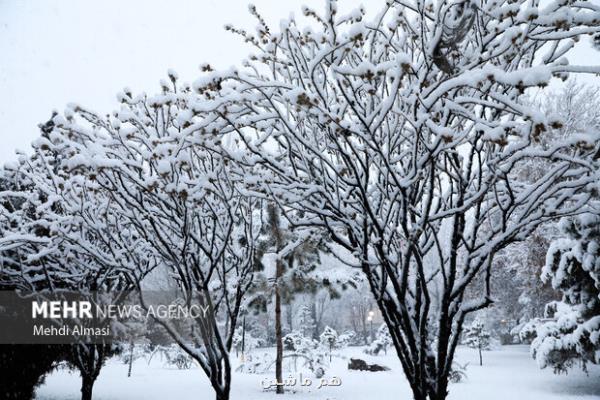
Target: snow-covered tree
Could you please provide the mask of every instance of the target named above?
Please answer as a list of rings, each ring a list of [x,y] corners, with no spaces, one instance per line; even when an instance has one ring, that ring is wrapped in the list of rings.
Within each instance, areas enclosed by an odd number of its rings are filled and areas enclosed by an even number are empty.
[[[0,208],[1,233],[0,244],[0,258],[3,266],[0,270],[0,288],[7,290],[15,290],[44,295],[55,295],[63,291],[79,292],[81,296],[91,296],[93,292],[103,292],[110,295],[104,300],[117,305],[123,298],[123,292],[132,286],[120,269],[113,266],[125,264],[128,257],[124,257],[117,262],[110,262],[96,255],[104,253],[111,247],[128,247],[132,242],[124,240],[120,243],[106,244],[80,221],[71,211],[71,204],[65,192],[65,183],[70,176],[61,163],[69,156],[63,149],[54,145],[50,137],[54,124],[53,119],[40,126],[42,134],[32,145],[34,151],[31,156],[21,155],[17,161],[4,167],[1,172],[2,187],[0,193],[2,204]],[[60,356],[80,371],[82,380],[81,393],[82,400],[92,399],[93,385],[106,359],[118,351],[117,347],[109,343],[88,343],[84,338],[71,345],[61,347]],[[94,254],[88,252],[87,248],[97,248]],[[95,296],[96,302],[102,303],[101,297]],[[95,206],[91,200],[87,206]]]
[[[588,213],[562,221],[561,228],[564,237],[553,242],[548,251],[545,265],[542,275],[542,280],[551,282],[552,287],[562,292],[562,300],[547,304],[547,317],[552,319],[535,324],[536,337],[531,346],[532,354],[541,368],[551,366],[557,372],[565,372],[578,361],[585,368],[586,363],[600,364],[600,218],[598,214]]]
[[[310,306],[305,304],[300,307],[298,314],[298,327],[302,333],[304,337],[312,337],[312,332],[314,328],[314,322]]]
[[[482,360],[482,350],[489,350],[491,343],[491,336],[489,332],[485,329],[483,322],[478,319],[476,319],[464,330],[463,335],[464,336],[463,343],[469,347],[478,350],[480,366],[483,365]]]
[[[487,313],[488,328],[498,332],[503,332],[501,339],[508,341],[512,339],[508,332],[514,328],[516,334],[523,328],[523,324],[532,319],[542,317],[547,303],[560,299],[560,293],[553,289],[549,281],[543,282],[539,280],[545,263],[546,253],[551,242],[560,235],[555,220],[544,224],[524,241],[513,246],[509,249],[498,254],[495,261],[498,266],[491,272],[492,292],[495,301],[493,310]],[[547,135],[539,137],[541,145],[548,146],[558,138],[584,134],[591,129],[600,129],[600,102],[599,89],[596,85],[579,83],[573,79],[569,79],[562,87],[552,90],[548,88],[533,93],[526,102],[533,107],[538,108],[547,115],[555,115],[563,122],[563,126]],[[519,174],[533,182],[540,178],[549,165],[540,159],[528,161],[521,166]],[[473,287],[474,294],[483,288],[484,282]]]
[[[556,292],[549,284],[541,282],[539,278],[544,264],[545,255],[551,239],[555,232],[555,222],[546,224],[531,235],[524,241],[506,250],[500,255],[498,268],[494,272],[492,279],[494,286],[494,297],[497,301],[494,305],[494,309],[487,314],[486,320],[490,322],[495,319],[497,325],[500,319],[506,322],[513,321],[515,325],[520,322],[543,315],[545,304],[557,298]]]
[[[46,279],[41,277],[44,269],[43,263],[28,262],[30,254],[35,261],[41,249],[49,241],[47,231],[42,229],[44,222],[36,216],[36,208],[32,205],[36,202],[43,203],[40,193],[33,189],[31,181],[25,179],[16,171],[19,164],[15,163],[0,171],[0,290],[22,290],[29,292],[43,289],[46,282],[53,282],[56,275],[51,269]],[[0,374],[2,378],[2,393],[8,399],[32,399],[37,385],[42,382],[45,375],[55,368],[58,362],[63,361],[66,355],[64,345],[14,345],[2,344],[0,348]],[[27,156],[21,155],[20,159],[25,160]],[[23,228],[28,225],[32,230]]]
[[[66,360],[70,365],[77,369],[80,374],[82,382],[81,389],[81,400],[92,400],[93,386],[103,366],[108,358],[118,353],[121,349],[112,344],[107,343],[105,344],[100,343],[98,344],[77,344],[67,347],[66,352],[67,353]]]
[[[184,304],[197,304],[208,309],[207,317],[197,321],[190,333],[193,337],[190,341],[168,321],[158,321],[187,354],[197,361],[210,380],[218,399],[228,399],[231,382],[230,350],[244,296],[251,283],[255,256],[255,237],[260,230],[259,201],[244,195],[244,183],[235,172],[236,165],[210,149],[222,139],[208,133],[201,133],[202,120],[194,111],[194,97],[186,87],[178,87],[176,73],[169,72],[170,82],[162,82],[162,93],[152,97],[145,95],[134,96],[127,90],[120,94],[121,108],[105,117],[76,105],[69,106],[64,115],[55,117],[50,137],[53,145],[62,147],[67,157],[61,164],[69,173],[64,189],[72,193],[73,213],[87,228],[101,237],[113,235],[105,240],[113,247],[133,242],[137,245],[126,254],[120,248],[115,254],[124,258],[117,267],[140,289],[146,272],[157,265],[167,270],[182,295]],[[102,247],[91,246],[87,249],[91,254],[99,253]],[[110,260],[118,259],[113,253]]]
[[[266,206],[265,219],[263,225],[263,233],[260,238],[257,248],[256,257],[257,272],[251,290],[252,297],[247,301],[250,306],[263,306],[266,310],[266,304],[271,301],[274,303],[274,314],[276,357],[276,364],[275,373],[277,382],[283,381],[283,343],[282,304],[289,304],[299,291],[314,291],[318,283],[312,273],[319,261],[319,241],[309,237],[299,237],[287,227],[287,222],[280,219],[280,210],[276,204],[271,203]],[[277,394],[283,394],[284,388],[280,385],[276,387]]]
[[[205,66],[206,74],[194,83],[194,90],[205,97],[207,130],[235,137],[245,151],[230,152],[231,159],[262,171],[253,183],[257,193],[268,193],[282,205],[292,226],[312,226],[326,230],[334,242],[355,256],[350,264],[364,272],[393,340],[399,358],[416,400],[446,398],[448,375],[466,316],[492,303],[489,279],[496,252],[525,238],[543,222],[578,210],[591,196],[581,189],[597,180],[593,157],[598,147],[598,133],[592,132],[540,145],[539,138],[563,126],[560,120],[523,104],[522,95],[528,88],[547,85],[553,77],[565,79],[570,73],[600,73],[600,67],[570,65],[565,57],[581,34],[599,32],[600,8],[589,3],[555,2],[545,6],[525,1],[389,1],[372,22],[365,22],[363,8],[341,16],[334,0],[327,0],[323,15],[306,7],[303,14],[315,20],[315,25],[301,26],[293,18],[281,24],[281,31],[274,33],[252,7],[259,23],[255,34],[229,27],[255,46],[256,52],[243,68],[218,73]],[[540,178],[533,182],[519,175],[520,166],[533,158],[547,162]],[[466,289],[481,274],[487,283],[476,299],[463,302]]]
[[[244,326],[238,326],[234,335],[233,340],[233,346],[236,350],[236,354],[240,353],[243,354],[246,352],[249,352],[258,347],[264,344],[261,339],[254,336],[251,331],[248,330],[244,331]]]
[[[332,328],[328,326],[326,326],[320,336],[320,342],[328,348],[329,352],[329,360],[331,363],[332,357],[332,350],[338,346],[338,335],[336,331]]]

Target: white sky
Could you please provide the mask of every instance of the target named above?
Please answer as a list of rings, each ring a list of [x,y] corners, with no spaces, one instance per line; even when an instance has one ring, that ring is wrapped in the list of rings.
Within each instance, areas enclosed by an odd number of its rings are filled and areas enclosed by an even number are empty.
[[[53,109],[62,111],[67,103],[76,102],[101,112],[108,112],[117,106],[115,94],[125,86],[129,87],[135,92],[144,91],[153,93],[159,90],[158,81],[166,76],[167,68],[174,68],[183,80],[192,82],[198,74],[198,66],[205,61],[220,68],[235,64],[250,52],[240,38],[224,31],[223,27],[227,22],[245,28],[253,28],[254,21],[247,11],[248,0],[41,0],[0,0],[0,165],[15,158],[14,149],[27,150],[29,144],[38,134],[37,124],[48,119]],[[299,16],[301,4],[306,4],[319,10],[323,8],[322,0],[254,0],[253,2],[271,25],[277,27],[280,19],[289,15],[292,11]],[[600,64],[600,52],[592,51],[586,44],[570,60],[585,64]],[[381,0],[363,0],[369,10],[378,11]],[[340,0],[343,9],[359,5],[358,0]]]

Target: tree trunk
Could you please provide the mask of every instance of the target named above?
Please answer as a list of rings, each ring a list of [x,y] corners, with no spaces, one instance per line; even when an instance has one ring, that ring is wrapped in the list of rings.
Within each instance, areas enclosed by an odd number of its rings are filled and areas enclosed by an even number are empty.
[[[92,400],[92,394],[94,382],[94,379],[90,376],[84,375],[82,377],[81,396],[81,400]]]
[[[81,377],[81,400],[91,400],[92,396],[93,386],[100,372],[103,361],[109,352],[109,348],[101,344],[78,344],[80,345],[75,345],[70,356],[71,360],[70,360],[79,370]]]
[[[478,348],[479,354],[479,358],[480,366],[482,366],[482,350],[480,345]]]
[[[318,317],[317,308],[317,302],[316,295],[313,294],[311,309],[311,316],[313,320],[314,326],[312,334],[312,338],[318,341],[320,332],[321,332],[320,321]]]
[[[214,375],[210,378],[212,386],[215,392],[215,400],[229,400],[230,395],[231,383],[231,370],[229,362],[223,358],[220,362],[221,368],[217,368]]]
[[[441,386],[434,392],[430,392],[417,383],[411,385],[414,400],[446,400],[448,395],[447,384]]]
[[[287,322],[289,327],[289,331],[292,332],[294,328],[293,321],[293,306],[290,301],[287,307]]]
[[[415,390],[414,386],[412,389],[413,393],[413,400],[430,400],[426,394],[419,391],[420,390]]]
[[[283,272],[282,263],[279,259],[276,264],[275,294],[275,325],[276,347],[276,378],[277,382],[283,382],[283,373],[282,369],[283,357],[283,348],[281,316],[281,298],[279,284],[279,280]],[[280,394],[284,394],[283,386],[277,384],[276,393]]]
[[[245,361],[245,345],[246,325],[246,319],[244,315],[243,319],[242,328],[242,340],[241,349],[242,357],[242,361]],[[236,346],[236,357],[237,355],[237,350],[238,346]]]
[[[438,378],[438,383],[437,392],[436,394],[431,396],[432,400],[444,400],[447,398],[448,394],[448,375],[446,374],[440,378]]]
[[[132,340],[131,339],[129,351],[130,353],[130,357],[128,361],[128,372],[127,377],[131,377],[133,360],[134,356],[133,354],[134,350],[134,341]]]
[[[230,394],[230,384],[228,384],[221,390],[216,390],[215,388],[215,395],[216,395],[215,399],[218,400],[229,400]]]
[[[229,389],[222,391],[215,391],[216,395],[215,399],[218,400],[229,400]]]
[[[367,325],[366,317],[367,313],[365,312],[360,312],[361,323],[362,327],[363,333],[364,344],[367,345],[370,343],[369,339],[369,335]]]

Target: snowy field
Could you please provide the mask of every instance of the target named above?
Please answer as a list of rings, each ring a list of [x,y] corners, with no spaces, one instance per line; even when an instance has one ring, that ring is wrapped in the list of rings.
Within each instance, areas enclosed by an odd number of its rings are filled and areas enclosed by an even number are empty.
[[[468,363],[467,380],[450,386],[450,400],[484,399],[495,400],[600,399],[600,367],[590,367],[588,376],[577,368],[566,375],[554,375],[551,370],[540,370],[529,355],[528,346],[507,346],[496,350],[484,352],[484,367],[479,367],[476,351],[468,348],[460,348],[458,352],[458,363]],[[325,387],[320,389],[296,386],[296,392],[289,392],[282,396],[262,389],[261,382],[264,378],[270,379],[272,375],[258,375],[235,373],[233,379],[232,400],[280,399],[306,399],[349,400],[354,399],[391,400],[412,399],[410,389],[393,354],[389,352],[387,356],[369,357],[363,354],[360,348],[350,348],[343,351],[342,356],[333,360],[333,365],[325,377],[338,376],[343,384],[337,387]],[[134,364],[132,377],[127,378],[127,366],[116,360],[110,360],[101,372],[94,389],[94,400],[161,400],[170,399],[185,400],[212,399],[213,395],[208,382],[201,370],[195,368],[184,370],[163,366],[159,359],[154,359],[149,366],[143,359]],[[37,390],[37,400],[79,399],[79,377],[77,373],[62,369],[48,376],[44,384]],[[364,372],[348,371],[346,366],[348,357],[357,357],[391,367],[390,372]]]

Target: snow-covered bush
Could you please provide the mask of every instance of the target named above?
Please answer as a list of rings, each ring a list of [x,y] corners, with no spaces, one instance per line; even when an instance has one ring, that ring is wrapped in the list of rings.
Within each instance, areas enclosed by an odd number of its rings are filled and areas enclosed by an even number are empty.
[[[450,382],[455,383],[459,383],[467,379],[466,368],[467,370],[468,363],[464,364],[461,364],[456,361],[452,363],[451,372],[450,370],[449,378]]]
[[[252,331],[248,330],[244,332],[243,327],[239,326],[236,330],[232,339],[232,346],[237,353],[243,352],[249,352],[254,349],[260,347],[264,345],[264,340],[253,336]]]
[[[239,372],[254,374],[262,374],[266,373],[270,371],[275,362],[274,356],[267,352],[261,352],[255,351],[245,355],[244,359],[237,368],[236,371]]]
[[[283,341],[284,351],[296,351],[304,347],[309,343],[312,343],[312,340],[304,337],[300,331],[294,331],[289,333],[283,337]]]
[[[377,331],[375,340],[371,343],[367,349],[365,349],[365,353],[372,355],[379,355],[383,351],[386,355],[389,346],[393,344],[389,329],[386,324],[382,324]]]
[[[180,369],[189,369],[193,364],[194,359],[182,350],[180,346],[175,344],[168,346],[164,346],[160,345],[155,347],[151,353],[148,359],[148,364],[157,354],[165,364],[170,366],[174,366]]]
[[[332,328],[328,326],[326,326],[323,331],[319,336],[321,344],[323,344],[330,347],[331,349],[338,348],[339,344],[339,338],[337,332]]]
[[[345,348],[345,347],[358,345],[362,343],[362,338],[353,331],[351,330],[347,330],[338,336],[338,344],[340,348]]]
[[[313,372],[316,376],[321,375],[328,369],[330,357],[327,357],[328,351],[328,347],[319,342],[304,336],[301,332],[295,331],[283,337],[283,341],[285,353],[284,358],[292,358],[294,363],[294,368],[304,367]]]
[[[316,349],[320,347],[320,343],[309,337],[304,336],[300,331],[294,331],[283,337],[284,350],[293,352],[296,354],[307,354],[312,353]]]
[[[147,358],[151,355],[153,350],[148,339],[143,338],[127,343],[120,343],[123,350],[120,354],[119,359],[125,364],[130,364],[138,359]]]
[[[545,316],[552,319],[536,326],[537,337],[533,340],[531,350],[533,356],[541,368],[550,366],[557,372],[565,372],[579,360],[584,369],[587,362],[600,364],[600,216],[595,214],[585,214],[578,217],[562,220],[561,228],[564,238],[554,241],[548,251],[545,266],[542,275],[542,280],[551,282],[552,287],[562,292],[562,301],[548,303]]]

